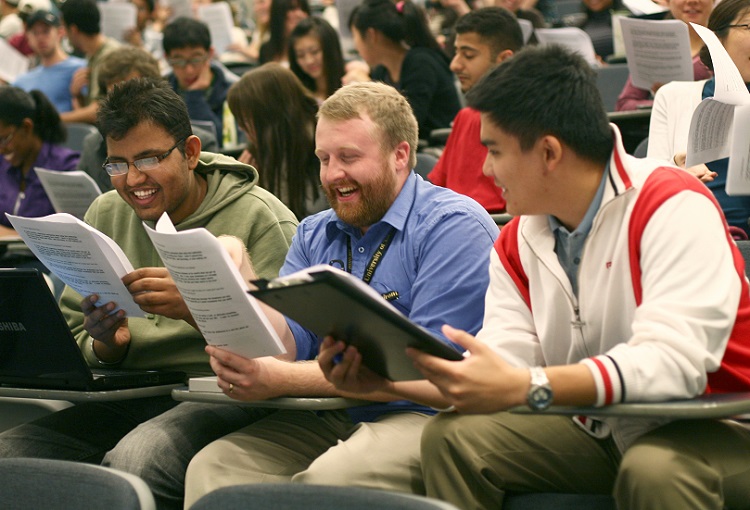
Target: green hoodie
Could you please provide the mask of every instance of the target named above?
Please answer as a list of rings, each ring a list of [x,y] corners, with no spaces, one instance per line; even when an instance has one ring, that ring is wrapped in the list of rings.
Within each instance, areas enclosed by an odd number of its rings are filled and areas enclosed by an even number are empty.
[[[268,278],[276,276],[284,261],[298,222],[292,212],[269,192],[257,186],[258,175],[255,169],[223,155],[203,152],[195,172],[203,176],[208,184],[205,198],[197,210],[175,226],[178,231],[203,227],[215,235],[234,235],[245,243],[259,277]],[[205,351],[205,342],[200,333],[184,321],[150,314],[145,318],[129,318],[128,323],[131,334],[131,344],[126,356],[118,367],[130,369],[170,369],[186,371],[190,376],[212,374]],[[135,268],[164,266],[135,212],[114,190],[99,197],[90,207],[85,217],[85,221],[114,240],[123,250]],[[61,309],[89,364],[93,367],[101,366],[91,350],[91,338],[83,327],[84,316],[80,310],[81,296],[66,286],[61,298]]]

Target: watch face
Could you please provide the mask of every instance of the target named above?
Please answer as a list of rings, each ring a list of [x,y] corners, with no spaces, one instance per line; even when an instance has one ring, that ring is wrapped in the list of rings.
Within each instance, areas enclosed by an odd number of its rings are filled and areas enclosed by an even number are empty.
[[[541,386],[534,389],[528,396],[528,403],[531,408],[535,410],[543,410],[550,406],[552,399],[552,393],[551,389],[543,386]]]

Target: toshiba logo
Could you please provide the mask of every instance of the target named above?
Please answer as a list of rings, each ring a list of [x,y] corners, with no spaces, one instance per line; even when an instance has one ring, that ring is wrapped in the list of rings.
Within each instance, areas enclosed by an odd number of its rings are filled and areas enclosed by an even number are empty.
[[[15,332],[26,331],[26,327],[22,324],[24,323],[7,321],[8,322],[0,322],[0,331],[11,331]]]

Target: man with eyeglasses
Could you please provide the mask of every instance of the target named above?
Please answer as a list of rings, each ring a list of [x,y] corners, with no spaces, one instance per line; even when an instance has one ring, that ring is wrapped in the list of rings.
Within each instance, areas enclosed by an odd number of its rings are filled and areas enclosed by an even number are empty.
[[[82,297],[67,287],[61,298],[61,308],[89,365],[133,369],[169,369],[185,371],[189,376],[212,375],[204,342],[185,304],[142,226],[144,221],[152,225],[166,211],[178,230],[203,227],[215,235],[230,235],[245,243],[261,278],[275,277],[285,258],[298,222],[291,212],[269,192],[256,186],[258,175],[255,169],[223,155],[201,152],[201,141],[192,134],[187,110],[177,94],[163,80],[133,79],[116,86],[100,106],[97,122],[106,142],[108,156],[104,166],[115,189],[96,199],[84,220],[116,241],[136,269],[122,279],[146,314],[146,318],[129,318],[121,311],[114,313],[115,302],[96,307],[97,296]],[[205,445],[266,415],[269,411],[229,406],[175,402],[169,395],[104,404],[96,403],[78,405],[0,434],[0,457],[47,457],[100,463],[141,476],[149,484],[160,508],[182,508],[184,475],[190,458]]]
[[[223,144],[225,130],[235,130],[235,126],[224,126],[224,117],[226,97],[230,86],[237,81],[238,77],[212,59],[213,53],[210,33],[206,24],[191,18],[182,17],[176,19],[165,27],[163,34],[164,53],[173,71],[166,77],[172,87],[185,101],[191,120],[213,122],[220,148]]]

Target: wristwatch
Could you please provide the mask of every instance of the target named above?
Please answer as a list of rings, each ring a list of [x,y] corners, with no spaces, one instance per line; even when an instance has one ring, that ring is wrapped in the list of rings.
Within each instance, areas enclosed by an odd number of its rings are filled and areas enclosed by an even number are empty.
[[[542,366],[530,367],[531,384],[527,396],[527,402],[530,408],[535,411],[541,411],[546,409],[552,404],[553,398],[553,392],[546,374]]]

